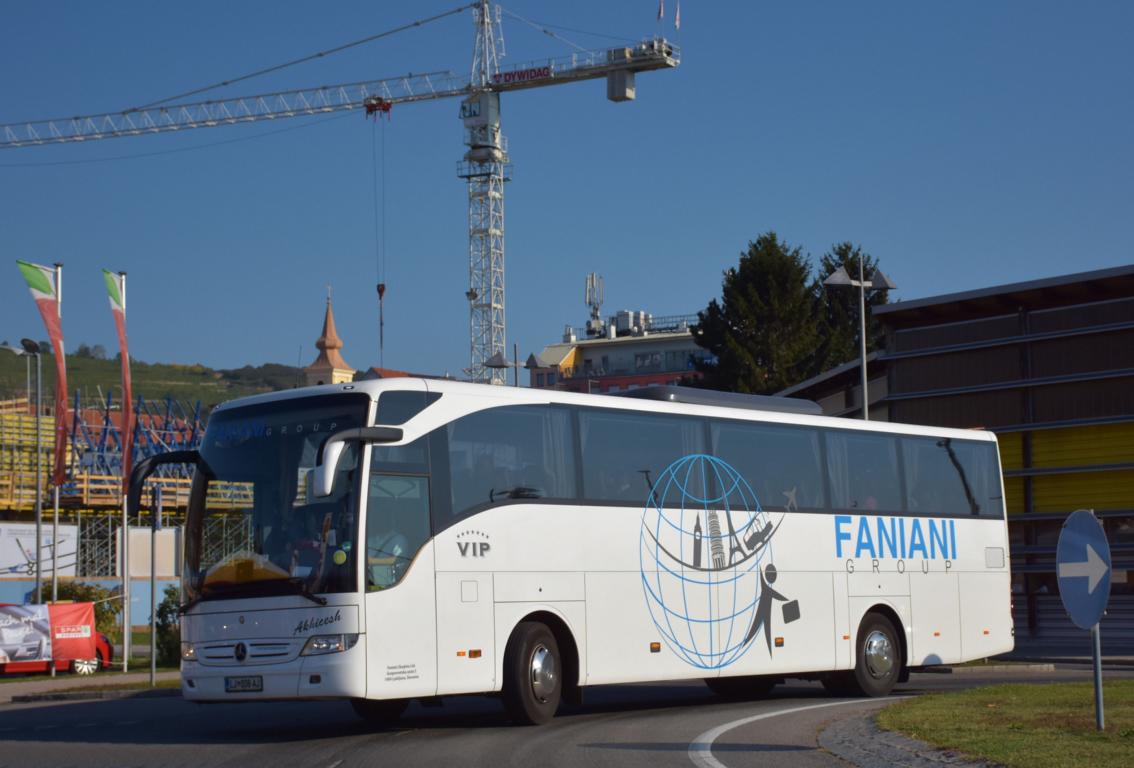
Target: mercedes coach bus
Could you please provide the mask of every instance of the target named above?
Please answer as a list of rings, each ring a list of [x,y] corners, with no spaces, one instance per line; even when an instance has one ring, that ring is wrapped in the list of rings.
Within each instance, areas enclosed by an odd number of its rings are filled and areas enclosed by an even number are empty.
[[[200,450],[150,458],[133,474],[133,506],[146,475],[165,462],[196,464],[186,523],[181,618],[183,696],[201,702],[346,698],[365,719],[397,718],[410,699],[499,692],[513,721],[542,724],[591,685],[698,678],[723,697],[758,697],[787,677],[818,679],[836,694],[885,695],[913,669],[988,657],[1013,649],[1007,528],[997,445],[992,433],[826,418],[812,402],[656,386],[615,397],[404,378],[299,389],[228,402],[212,412]]]

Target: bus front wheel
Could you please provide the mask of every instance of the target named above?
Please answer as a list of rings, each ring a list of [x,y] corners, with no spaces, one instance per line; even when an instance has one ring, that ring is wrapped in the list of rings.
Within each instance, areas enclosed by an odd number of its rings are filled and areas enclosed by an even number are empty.
[[[375,700],[355,698],[350,700],[352,707],[358,716],[372,726],[384,726],[395,722],[406,709],[408,703],[405,699],[389,700]]]
[[[523,725],[538,725],[550,721],[557,711],[562,694],[561,659],[556,639],[548,627],[538,622],[522,622],[517,626],[507,644],[504,660],[503,698],[507,714],[513,722]]]
[[[894,624],[885,616],[878,613],[868,613],[864,618],[859,630],[857,639],[855,667],[852,671],[832,674],[822,681],[827,690],[837,695],[858,695],[872,697],[881,697],[889,694],[897,682],[902,670],[902,655],[900,642]]]

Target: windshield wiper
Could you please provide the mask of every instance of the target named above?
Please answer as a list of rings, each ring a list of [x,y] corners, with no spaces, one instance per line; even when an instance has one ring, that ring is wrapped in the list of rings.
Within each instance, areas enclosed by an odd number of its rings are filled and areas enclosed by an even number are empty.
[[[306,581],[298,577],[288,578],[287,583],[293,585],[296,589],[296,593],[320,606],[324,606],[328,603],[326,598],[313,594],[307,586]]]

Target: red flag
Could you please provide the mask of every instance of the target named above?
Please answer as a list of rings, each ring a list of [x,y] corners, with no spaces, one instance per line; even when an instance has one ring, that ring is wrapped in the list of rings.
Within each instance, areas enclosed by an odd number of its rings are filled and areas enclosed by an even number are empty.
[[[123,494],[127,494],[132,466],[133,436],[134,424],[131,379],[125,315],[126,308],[125,273],[114,273],[104,269],[103,273],[114,318],[119,342],[123,396],[121,430],[122,470]]]
[[[61,264],[55,269],[19,260],[17,264],[26,281],[40,311],[53,347],[56,372],[55,401],[55,439],[54,443],[55,459],[52,482],[57,488],[66,481],[67,428],[68,418],[67,385],[63,337],[61,327],[61,303],[60,292]]]

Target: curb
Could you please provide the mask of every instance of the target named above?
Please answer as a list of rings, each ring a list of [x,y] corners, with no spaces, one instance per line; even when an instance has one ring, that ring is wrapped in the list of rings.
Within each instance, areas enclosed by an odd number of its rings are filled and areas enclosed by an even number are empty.
[[[964,666],[950,667],[949,672],[953,674],[977,674],[985,672],[994,672],[998,673],[1011,672],[1055,672],[1055,663],[1029,663],[1027,664],[994,664],[978,666]]]
[[[179,689],[129,689],[125,690],[99,691],[80,691],[16,695],[11,697],[11,703],[27,703],[51,701],[74,701],[137,698],[149,698],[178,697],[182,694]]]
[[[1037,656],[1019,659],[1019,660],[1033,663],[1056,664],[1093,665],[1093,658],[1089,656],[1079,657]],[[1101,660],[1101,666],[1105,669],[1127,669],[1134,668],[1134,658],[1125,656],[1108,658],[1104,656]]]
[[[1008,672],[1051,672],[1055,670],[1055,663],[1015,663],[1013,664],[993,664],[977,666],[932,666],[916,670],[913,674],[977,674],[989,672],[1001,673]]]

